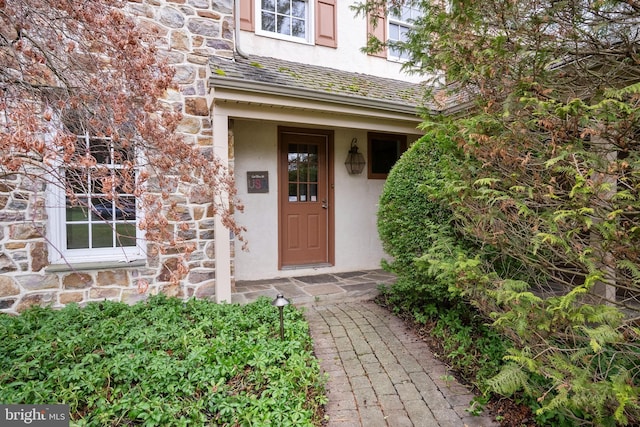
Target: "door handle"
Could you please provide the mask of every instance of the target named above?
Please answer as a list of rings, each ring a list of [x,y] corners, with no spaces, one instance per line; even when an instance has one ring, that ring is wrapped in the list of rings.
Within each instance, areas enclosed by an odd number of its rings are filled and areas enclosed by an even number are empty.
[[[324,199],[322,201],[322,208],[324,209],[328,209],[328,206],[327,201],[328,200]]]

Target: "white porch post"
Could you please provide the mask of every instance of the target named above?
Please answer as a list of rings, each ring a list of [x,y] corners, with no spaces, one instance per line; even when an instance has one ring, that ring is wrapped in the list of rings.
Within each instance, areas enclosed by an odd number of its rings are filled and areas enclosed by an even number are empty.
[[[214,244],[215,248],[215,299],[217,303],[226,302],[231,302],[231,252],[229,231],[223,224],[219,214],[215,219],[215,240]],[[217,107],[213,106],[213,138],[214,152],[225,166],[228,166],[229,156],[228,115],[216,113]],[[223,204],[228,202],[228,194],[221,194]]]

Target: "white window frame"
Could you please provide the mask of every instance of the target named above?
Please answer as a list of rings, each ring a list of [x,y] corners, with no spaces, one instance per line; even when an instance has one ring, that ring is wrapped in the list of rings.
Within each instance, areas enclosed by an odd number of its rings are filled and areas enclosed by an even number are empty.
[[[279,39],[299,43],[313,45],[315,40],[315,1],[311,0],[305,0],[307,5],[306,10],[305,25],[306,23],[305,32],[305,38],[291,36],[265,30],[262,29],[262,0],[255,0],[255,14],[254,18],[255,22],[255,34],[267,37]],[[277,3],[277,0],[273,1]]]
[[[45,201],[48,218],[47,225],[47,236],[49,247],[49,261],[51,265],[111,262],[130,262],[146,258],[145,250],[146,244],[143,231],[139,229],[139,224],[142,219],[142,213],[136,200],[136,217],[135,221],[136,233],[136,245],[124,247],[67,249],[67,242],[66,197],[64,183],[55,184],[60,178],[64,176],[65,166],[59,161],[56,166],[59,175],[51,179],[46,190]],[[78,138],[90,138],[90,135],[79,135]]]
[[[387,41],[406,41],[401,38],[395,39],[391,37],[391,27],[395,25],[398,29],[398,33],[400,34],[400,29],[403,28],[407,30],[413,28],[412,21],[421,16],[422,13],[419,8],[419,5],[409,2],[402,5],[400,13],[403,15],[407,14],[409,18],[405,20],[403,16],[399,16],[393,13],[389,13],[387,26]],[[402,55],[396,55],[391,47],[387,47],[387,59],[391,61],[402,62],[406,62],[409,58]]]

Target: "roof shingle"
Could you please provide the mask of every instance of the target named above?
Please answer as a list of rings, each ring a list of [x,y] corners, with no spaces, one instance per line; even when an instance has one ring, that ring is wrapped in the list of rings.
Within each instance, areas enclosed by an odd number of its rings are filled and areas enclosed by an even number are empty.
[[[423,84],[418,84],[364,74],[271,58],[254,55],[248,55],[247,59],[238,55],[234,60],[214,56],[211,60],[211,68],[216,79],[232,79],[253,82],[261,82],[273,85],[318,92],[323,92],[346,97],[363,98],[406,106],[420,107],[424,105],[424,99],[425,88]]]

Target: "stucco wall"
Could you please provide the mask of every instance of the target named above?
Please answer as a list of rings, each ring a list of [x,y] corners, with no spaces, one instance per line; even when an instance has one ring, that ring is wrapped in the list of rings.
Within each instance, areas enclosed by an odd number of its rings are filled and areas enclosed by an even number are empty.
[[[237,247],[235,253],[235,280],[251,280],[318,273],[327,273],[379,268],[381,260],[385,257],[376,230],[377,203],[385,181],[367,179],[366,171],[359,175],[348,175],[344,163],[352,138],[358,138],[360,150],[366,157],[367,130],[335,128],[334,158],[335,202],[335,265],[331,267],[278,270],[278,204],[277,171],[277,123],[234,119],[235,147],[235,173],[240,197],[245,206],[244,213],[238,213],[235,218],[247,228],[246,237],[249,244],[249,252],[243,252]],[[268,171],[270,188],[267,194],[247,193],[246,171]]]
[[[365,17],[357,17],[350,7],[359,1],[342,1],[337,1],[337,48],[320,46],[283,40],[263,35],[257,35],[252,32],[246,31],[240,31],[239,45],[242,50],[248,54],[253,54],[265,56],[275,56],[281,59],[332,68],[418,83],[425,80],[424,76],[412,75],[402,72],[402,63],[387,60],[379,57],[362,54],[359,50],[366,45],[367,25]]]

